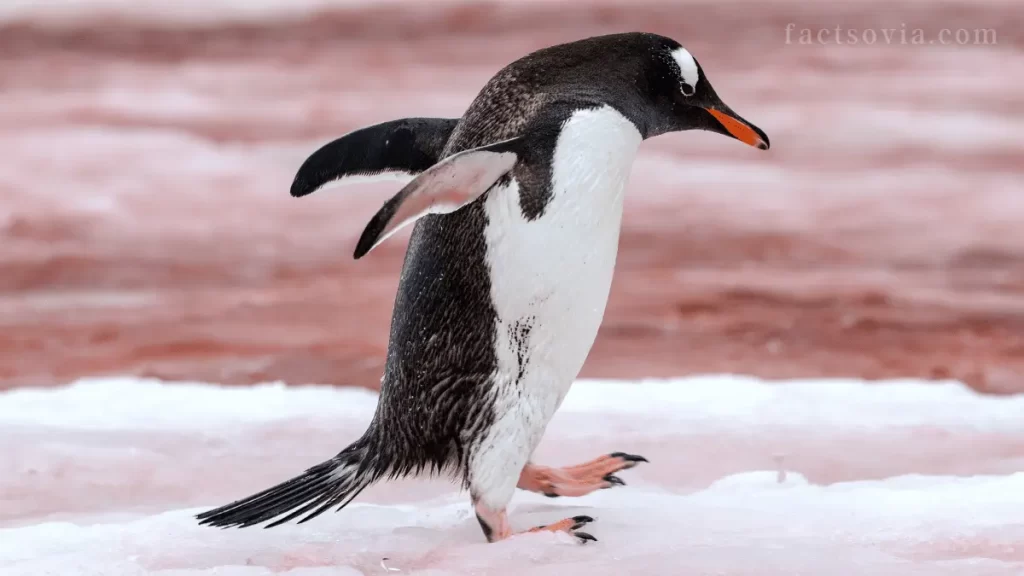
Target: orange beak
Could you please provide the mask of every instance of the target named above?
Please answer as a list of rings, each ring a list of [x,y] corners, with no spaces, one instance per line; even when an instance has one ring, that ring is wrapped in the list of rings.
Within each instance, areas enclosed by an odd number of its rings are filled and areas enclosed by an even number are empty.
[[[745,121],[725,112],[709,108],[705,108],[733,137],[749,145],[765,151],[770,147],[767,139],[762,132],[749,124]]]

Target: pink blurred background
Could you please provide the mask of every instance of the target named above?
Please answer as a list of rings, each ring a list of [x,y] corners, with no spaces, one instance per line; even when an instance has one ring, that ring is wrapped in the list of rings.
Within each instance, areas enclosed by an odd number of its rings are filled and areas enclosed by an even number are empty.
[[[350,257],[358,233],[395,186],[386,184],[339,188],[296,201],[288,195],[290,180],[304,158],[324,142],[363,125],[408,116],[459,116],[486,80],[505,63],[543,46],[609,32],[643,30],[674,36],[696,56],[723,99],[770,135],[773,149],[764,154],[717,135],[687,132],[645,142],[631,178],[617,274],[605,320],[583,376],[635,378],[723,372],[775,377],[829,376],[955,378],[992,393],[1024,392],[1024,3],[1016,1],[708,2],[372,2],[196,0],[155,5],[117,0],[88,2],[13,3],[0,11],[0,387],[57,385],[85,375],[126,374],[241,384],[270,380],[377,386],[383,366],[391,312],[407,231],[357,263]],[[939,40],[943,29],[967,30],[968,43]],[[996,36],[976,43],[974,31],[990,29]],[[918,28],[926,44],[910,44]],[[805,29],[815,41],[799,42]]]

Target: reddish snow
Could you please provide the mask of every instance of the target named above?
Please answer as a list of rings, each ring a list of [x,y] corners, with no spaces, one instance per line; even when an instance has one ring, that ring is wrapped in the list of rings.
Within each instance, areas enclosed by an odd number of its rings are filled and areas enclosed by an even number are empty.
[[[486,79],[505,63],[540,46],[607,32],[643,29],[676,36],[695,54],[724,100],[770,135],[773,147],[767,154],[706,132],[670,135],[644,143],[631,180],[618,270],[603,329],[583,375],[627,378],[725,371],[780,377],[823,375],[951,377],[992,392],[1024,391],[1024,57],[1024,4],[1009,1],[889,2],[573,3],[335,3],[327,2],[183,2],[172,10],[120,0],[85,3],[17,3],[0,9],[0,106],[0,387],[53,384],[83,375],[121,373],[244,383],[267,380],[378,385],[406,234],[402,234],[357,263],[350,257],[360,230],[395,186],[386,184],[334,190],[298,200],[288,197],[289,181],[304,157],[324,141],[366,124],[409,115],[459,115]],[[786,23],[802,28],[921,28],[934,40],[942,27],[996,28],[996,46],[786,45]]]

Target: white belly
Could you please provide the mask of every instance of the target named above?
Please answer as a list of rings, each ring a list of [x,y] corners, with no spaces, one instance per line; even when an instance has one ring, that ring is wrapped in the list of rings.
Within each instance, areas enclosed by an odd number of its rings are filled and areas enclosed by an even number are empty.
[[[517,475],[582,367],[596,337],[605,309],[615,267],[623,206],[623,195],[636,152],[642,138],[632,123],[612,108],[579,111],[564,125],[554,152],[552,198],[539,218],[531,221],[523,216],[519,203],[518,184],[513,180],[506,188],[492,190],[484,204],[489,221],[486,231],[487,257],[491,266],[492,296],[497,316],[496,422],[481,447],[488,452],[487,466],[477,472],[499,483],[504,475]]]

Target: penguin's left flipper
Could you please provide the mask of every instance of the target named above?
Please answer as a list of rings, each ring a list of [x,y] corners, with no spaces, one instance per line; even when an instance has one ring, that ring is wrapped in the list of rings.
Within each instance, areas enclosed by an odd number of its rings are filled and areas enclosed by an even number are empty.
[[[428,214],[443,214],[453,212],[477,199],[514,168],[519,157],[517,150],[522,140],[521,136],[496,143],[463,151],[449,157],[423,172],[385,203],[369,222],[359,240],[354,255],[357,260],[400,229]]]
[[[614,473],[631,468],[642,462],[647,462],[646,457],[616,452],[579,465],[562,468],[555,468],[528,463],[522,470],[517,487],[521,489],[536,492],[552,497],[564,496],[573,497],[582,496],[597,490],[611,488],[617,486],[624,486],[625,482]]]
[[[332,184],[343,184],[378,179],[393,179],[408,181],[437,163],[459,119],[437,118],[406,118],[365,127],[346,134],[322,146],[305,160],[295,175],[290,192],[293,197],[303,197]]]

